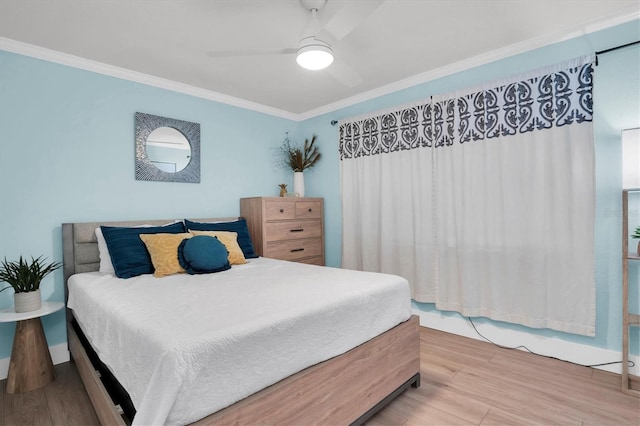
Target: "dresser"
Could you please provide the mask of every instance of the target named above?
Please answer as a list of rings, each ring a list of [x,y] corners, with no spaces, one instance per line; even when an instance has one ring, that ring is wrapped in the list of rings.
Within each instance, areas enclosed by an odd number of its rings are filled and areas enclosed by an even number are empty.
[[[264,257],[320,265],[325,265],[324,248],[323,215],[323,198],[263,197],[253,197],[240,199],[240,215],[246,219],[250,235],[257,254]]]

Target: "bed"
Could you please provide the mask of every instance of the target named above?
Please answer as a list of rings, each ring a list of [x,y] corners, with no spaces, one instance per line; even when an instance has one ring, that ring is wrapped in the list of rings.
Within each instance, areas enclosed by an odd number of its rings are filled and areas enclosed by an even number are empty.
[[[225,287],[227,280],[269,306],[277,302],[269,300],[268,288],[275,286],[288,295],[275,313],[263,313],[277,324],[267,328],[280,330],[279,336],[266,336],[273,344],[251,351],[229,348],[230,353],[238,351],[230,360],[248,353],[262,355],[268,369],[258,374],[260,366],[254,356],[253,363],[223,378],[225,353],[219,351],[192,364],[218,366],[199,370],[195,373],[186,373],[183,366],[184,354],[194,347],[177,332],[163,340],[173,341],[176,355],[164,364],[152,365],[141,388],[131,384],[130,376],[137,375],[122,366],[96,359],[95,352],[108,359],[101,333],[97,333],[86,317],[96,316],[107,324],[116,321],[109,316],[122,304],[122,299],[109,302],[104,283],[110,288],[126,282],[132,293],[154,283],[151,275],[129,280],[120,280],[98,273],[100,259],[94,230],[101,225],[117,226],[164,225],[166,220],[63,224],[63,252],[66,295],[76,310],[67,309],[69,350],[102,424],[128,424],[132,415],[123,416],[121,410],[123,398],[135,403],[146,422],[183,424],[185,418],[197,424],[360,424],[409,386],[419,387],[419,338],[417,317],[398,313],[376,316],[389,318],[380,321],[364,316],[359,318],[339,315],[366,315],[365,309],[341,308],[342,300],[326,301],[334,304],[327,307],[319,303],[326,293],[334,293],[343,298],[360,299],[356,283],[360,280],[381,292],[387,291],[391,277],[259,258],[215,276],[220,299],[231,301],[236,296]],[[252,320],[254,313],[261,310],[260,304],[244,308],[235,318],[223,303],[216,306],[215,324],[230,321],[225,330],[201,329],[192,332],[222,336],[222,348],[227,348],[230,327],[243,336],[245,348],[255,342],[247,338],[263,333]],[[198,392],[152,406],[154,400],[161,401],[167,396],[153,394],[159,387],[157,379],[157,369],[166,370],[160,377],[175,376],[175,387]],[[342,325],[359,324],[355,330],[333,330],[330,337],[316,325],[309,329],[299,318],[311,315],[299,308],[310,302],[309,311],[329,323],[333,320]],[[284,366],[270,365],[271,360],[284,357],[281,348],[288,342],[297,349],[283,353],[298,353],[298,347],[306,345],[311,342],[306,350],[312,356],[311,360],[287,359]],[[155,282],[155,291],[177,304],[186,303],[166,292],[183,284],[171,284],[178,277],[165,277]],[[309,277],[311,296],[283,278],[273,278],[280,270],[293,280]],[[175,320],[177,329],[184,329],[179,320],[195,322],[188,311],[164,323],[164,329],[169,330]],[[221,390],[201,381],[202,371],[210,372],[216,382],[226,383]],[[349,297],[339,286],[341,278],[354,283],[353,296]],[[112,331],[126,350],[134,344],[126,341],[127,331]],[[152,322],[162,324],[165,319],[159,313],[170,309],[158,306],[162,311],[148,312]],[[148,417],[148,413],[173,404],[166,417]],[[192,276],[188,284],[198,291],[205,277]],[[341,342],[338,348],[326,349],[322,339]],[[127,359],[144,359],[145,351],[139,350]],[[362,342],[350,343],[341,339],[358,335]],[[237,218],[193,219],[204,222],[224,221]],[[329,291],[319,292],[322,283],[327,286],[338,286]],[[254,386],[242,391],[233,387],[240,384]],[[183,407],[185,399],[203,401]],[[366,299],[363,303],[375,308],[375,299]],[[143,329],[142,335],[153,335],[152,329]],[[383,299],[397,297],[390,293],[382,293]],[[154,398],[140,396],[150,391]],[[298,317],[286,319],[284,312]],[[152,341],[144,343],[145,347],[154,346]],[[170,371],[173,364],[180,373]],[[227,390],[232,399],[225,401]],[[189,412],[187,417],[181,417],[181,412]],[[209,411],[199,413],[203,406]]]

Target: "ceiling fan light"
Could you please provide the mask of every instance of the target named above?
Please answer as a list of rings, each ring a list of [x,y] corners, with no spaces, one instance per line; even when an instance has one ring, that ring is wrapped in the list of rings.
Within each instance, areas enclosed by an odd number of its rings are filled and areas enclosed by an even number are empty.
[[[334,61],[332,49],[327,45],[320,41],[307,44],[298,49],[296,61],[303,68],[311,70],[320,70],[329,66]]]

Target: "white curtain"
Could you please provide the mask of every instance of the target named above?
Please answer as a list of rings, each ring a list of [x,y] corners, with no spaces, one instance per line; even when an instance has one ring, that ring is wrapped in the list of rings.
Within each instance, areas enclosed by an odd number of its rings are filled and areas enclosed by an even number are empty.
[[[341,183],[342,189],[343,252],[342,266],[346,268],[395,274],[406,277],[412,285],[412,296],[417,300],[432,301],[435,295],[433,278],[435,262],[434,249],[433,207],[432,163],[431,136],[426,134],[431,108],[423,102],[398,109],[380,112],[374,115],[340,124]]]
[[[595,334],[594,223],[595,186],[592,122],[592,67],[588,57],[522,76],[457,93],[435,96],[432,100],[341,123],[340,136],[343,207],[343,267],[399,274],[410,280],[414,300],[435,303],[437,308],[531,326],[587,335]]]

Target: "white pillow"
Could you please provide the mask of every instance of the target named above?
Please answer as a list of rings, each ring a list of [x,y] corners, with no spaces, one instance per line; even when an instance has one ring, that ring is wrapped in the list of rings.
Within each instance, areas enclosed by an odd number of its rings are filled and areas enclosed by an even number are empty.
[[[115,272],[110,256],[106,242],[100,227],[95,228],[95,232],[97,239],[100,258],[100,263],[99,272],[103,273],[107,273],[115,275]]]

